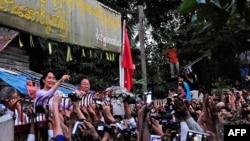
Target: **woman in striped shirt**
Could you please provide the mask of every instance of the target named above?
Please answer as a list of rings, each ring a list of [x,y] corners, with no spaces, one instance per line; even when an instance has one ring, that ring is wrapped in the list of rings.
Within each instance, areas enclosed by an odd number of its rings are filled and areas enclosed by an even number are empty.
[[[61,92],[57,90],[57,89],[63,81],[71,79],[69,75],[63,75],[57,82],[55,72],[51,70],[48,70],[44,72],[43,75],[40,80],[40,89],[36,91],[36,93],[35,106],[36,106],[40,105],[44,107],[46,105],[50,105],[50,108],[53,108],[51,107],[52,103],[52,100],[51,100],[56,93],[59,92]]]

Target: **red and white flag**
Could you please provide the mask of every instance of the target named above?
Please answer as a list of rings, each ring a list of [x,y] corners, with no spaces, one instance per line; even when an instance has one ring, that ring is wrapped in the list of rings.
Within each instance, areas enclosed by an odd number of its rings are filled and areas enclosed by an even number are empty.
[[[133,61],[132,57],[131,52],[130,42],[128,34],[126,27],[125,25],[124,28],[124,44],[122,60],[122,67],[124,70],[124,87],[128,89],[129,92],[133,86],[133,78],[132,80],[134,73],[134,68]]]

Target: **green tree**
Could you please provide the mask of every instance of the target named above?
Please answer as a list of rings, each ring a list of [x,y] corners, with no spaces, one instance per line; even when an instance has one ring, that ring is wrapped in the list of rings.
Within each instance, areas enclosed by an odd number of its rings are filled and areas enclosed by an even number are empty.
[[[221,77],[237,79],[238,73],[236,55],[245,50],[250,46],[249,21],[249,3],[245,0],[236,0],[236,4],[229,0],[216,0],[198,4],[196,0],[156,0],[158,1],[150,0],[147,1],[142,1],[144,5],[145,19],[146,26],[151,37],[145,35],[146,56],[148,79],[148,83],[153,88],[155,84],[160,93],[164,93],[169,86],[168,80],[169,76],[169,68],[163,55],[164,50],[173,42],[177,44],[180,59],[185,59],[194,60],[209,50],[211,53],[211,58],[206,58],[194,65],[201,80],[202,84],[212,88],[212,82]],[[71,47],[73,60],[66,63],[66,58],[67,46],[53,42],[53,54],[49,56],[48,52],[47,41],[41,41],[37,46],[43,46],[38,50],[43,50],[43,53],[39,52],[31,57],[33,64],[31,67],[39,72],[47,68],[54,68],[60,75],[64,73],[69,73],[73,75],[72,83],[76,83],[79,78],[83,75],[89,76],[92,80],[94,89],[102,89],[113,84],[113,78],[119,77],[118,60],[118,56],[116,56],[115,61],[110,61],[105,58],[105,52],[98,50],[93,50],[82,47]],[[121,13],[127,24],[131,42],[133,59],[136,69],[134,78],[136,82],[141,80],[140,61],[140,51],[137,47],[138,39],[138,11],[137,6],[140,1],[134,0],[124,1],[126,0],[97,0],[100,2]],[[137,83],[133,91],[139,94],[142,83]],[[85,48],[86,57],[82,57],[82,48]],[[93,57],[96,53],[98,57]],[[38,55],[40,59],[35,59]],[[43,58],[39,55],[44,54]]]

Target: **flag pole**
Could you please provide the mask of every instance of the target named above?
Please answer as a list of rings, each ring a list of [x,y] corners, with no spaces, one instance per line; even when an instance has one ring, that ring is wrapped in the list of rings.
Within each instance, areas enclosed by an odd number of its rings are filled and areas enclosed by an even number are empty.
[[[119,67],[120,77],[119,75],[120,79],[119,78],[120,81],[120,86],[123,87],[124,87],[124,68],[122,66],[122,55],[123,57],[125,43],[124,38],[124,34],[125,24],[125,20],[123,20],[122,26],[123,24],[122,29],[122,39],[121,52],[119,56]]]

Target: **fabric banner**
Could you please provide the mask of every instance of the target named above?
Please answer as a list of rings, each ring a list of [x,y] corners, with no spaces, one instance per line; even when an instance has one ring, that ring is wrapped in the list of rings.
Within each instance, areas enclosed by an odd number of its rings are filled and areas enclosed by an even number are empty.
[[[118,53],[120,53],[121,49],[121,34],[122,30],[121,19],[121,14],[115,11],[96,1],[92,0],[0,0],[0,24],[7,26],[11,28],[19,30],[30,33],[32,35],[38,36],[44,38],[75,45],[76,45]]]
[[[134,67],[131,53],[130,42],[126,27],[125,25],[124,30],[124,46],[122,60],[122,66],[124,69],[124,87],[128,89],[129,92],[133,86],[133,82],[132,78],[134,74]]]

